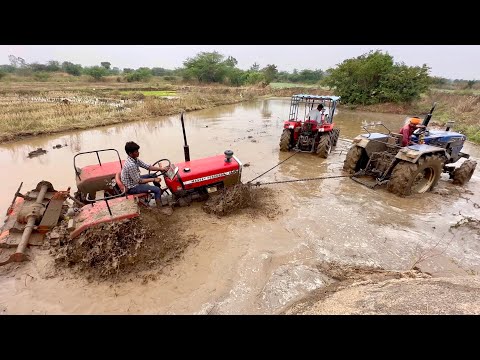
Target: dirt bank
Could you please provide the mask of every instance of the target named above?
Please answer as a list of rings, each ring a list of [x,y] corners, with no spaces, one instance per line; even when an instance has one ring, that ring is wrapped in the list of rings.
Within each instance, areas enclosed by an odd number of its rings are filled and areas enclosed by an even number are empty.
[[[405,271],[391,271],[378,268],[348,266],[336,264],[324,264],[319,266],[320,270],[332,279],[332,283],[324,288],[320,288],[282,312],[289,315],[352,314],[385,314],[389,315],[410,314],[480,314],[480,276],[443,277],[435,278],[428,274],[417,270]]]

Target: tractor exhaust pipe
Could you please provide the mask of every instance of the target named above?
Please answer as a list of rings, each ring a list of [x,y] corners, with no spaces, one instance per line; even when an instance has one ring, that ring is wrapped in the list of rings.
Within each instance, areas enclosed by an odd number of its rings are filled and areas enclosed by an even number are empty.
[[[422,123],[422,125],[427,126],[431,119],[432,115],[433,112],[435,108],[437,103],[435,102],[433,105],[433,106],[428,114],[427,114]]]
[[[186,136],[184,122],[183,116],[183,112],[182,110],[181,117],[181,121],[183,134],[184,140],[184,152],[185,162],[189,162],[190,161],[189,146],[188,147]]]

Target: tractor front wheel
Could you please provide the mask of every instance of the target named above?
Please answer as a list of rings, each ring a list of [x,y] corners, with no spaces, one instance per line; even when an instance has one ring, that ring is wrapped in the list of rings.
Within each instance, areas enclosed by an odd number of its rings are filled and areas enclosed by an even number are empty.
[[[468,160],[466,160],[462,165],[454,170],[453,177],[453,184],[459,185],[463,185],[470,180],[475,170],[477,164],[476,161]]]
[[[433,189],[436,185],[441,175],[444,162],[444,160],[441,156],[435,155],[431,155],[420,158],[417,163],[412,163],[404,161],[400,161],[395,167],[387,185],[387,190],[400,196],[407,196],[413,194],[417,194],[424,193]]]
[[[320,138],[318,146],[316,151],[317,155],[321,157],[326,159],[330,153],[331,152],[332,142],[332,138],[330,134],[328,133],[324,133],[324,134],[320,136]]]
[[[280,144],[279,142],[280,147],[280,151],[289,151],[291,135],[291,131],[288,129],[284,129],[280,139]]]

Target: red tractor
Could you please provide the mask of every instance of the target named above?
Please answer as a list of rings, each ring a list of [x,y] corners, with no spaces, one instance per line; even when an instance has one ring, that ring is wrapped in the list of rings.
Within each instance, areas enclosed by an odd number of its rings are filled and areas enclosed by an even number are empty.
[[[0,258],[0,265],[27,260],[26,250],[29,245],[42,245],[47,232],[58,225],[59,219],[69,218],[67,227],[72,240],[84,231],[99,224],[120,221],[140,216],[139,204],[148,205],[151,194],[147,193],[142,194],[128,195],[120,179],[120,173],[124,163],[116,149],[104,149],[75,154],[73,162],[76,177],[77,191],[74,197],[70,196],[70,188],[64,191],[56,191],[49,181],[41,181],[36,188],[25,194],[19,193],[23,183],[19,187],[7,212],[5,223],[0,229],[0,248],[18,247],[16,251],[8,259]],[[162,162],[167,169],[163,174],[166,186],[163,190],[167,195],[169,204],[187,205],[194,199],[207,199],[209,194],[226,187],[232,186],[241,182],[242,162],[228,149],[224,154],[190,161],[189,148],[187,144],[182,114],[181,119],[185,143],[184,147],[185,161],[174,164],[167,159],[158,160],[155,165]],[[98,163],[80,168],[76,166],[77,157],[95,153]],[[117,153],[118,161],[102,162],[100,154],[108,151]],[[66,202],[67,197],[71,199],[77,204],[73,209]],[[150,176],[156,177],[157,173]]]
[[[337,103],[341,98],[337,96],[322,96],[303,94],[292,95],[288,121],[284,121],[284,129],[280,138],[280,151],[286,151],[293,150],[303,152],[315,153],[322,158],[327,158],[330,153],[333,146],[336,146],[339,136],[340,131],[333,122]],[[323,107],[317,117],[313,118],[316,109],[320,105]]]
[[[138,216],[139,212],[137,203],[147,205],[151,199],[149,193],[130,195],[126,193],[125,187],[121,181],[120,174],[124,163],[116,149],[105,149],[79,153],[74,156],[74,166],[78,191],[74,194],[78,204],[91,204],[82,207],[75,218],[76,222],[72,227],[71,238],[75,237],[87,228],[102,222],[109,222]],[[181,119],[185,143],[184,148],[185,162],[172,163],[169,159],[158,160],[153,165],[161,164],[168,169],[160,173],[164,178],[166,186],[162,190],[168,195],[168,203],[181,206],[187,205],[193,200],[206,200],[209,194],[241,182],[242,163],[230,150],[226,150],[223,154],[195,160],[190,160],[189,148],[187,144],[182,114]],[[76,157],[91,153],[96,153],[99,164],[86,166],[80,169],[76,165]],[[117,153],[118,161],[101,163],[99,152],[112,151]],[[149,172],[152,178],[158,176],[157,172]]]

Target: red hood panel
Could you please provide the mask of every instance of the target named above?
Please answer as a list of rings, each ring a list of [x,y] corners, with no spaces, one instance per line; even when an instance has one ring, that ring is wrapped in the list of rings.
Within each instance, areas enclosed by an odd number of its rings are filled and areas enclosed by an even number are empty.
[[[183,162],[175,164],[178,168],[178,173],[186,189],[189,189],[221,181],[227,176],[238,172],[240,167],[238,162],[232,157],[228,164],[225,160],[225,155],[219,155],[195,160],[187,162]],[[165,180],[168,186],[172,186],[176,189],[177,178],[173,181],[167,178]],[[184,171],[187,167],[191,170],[187,172]]]

